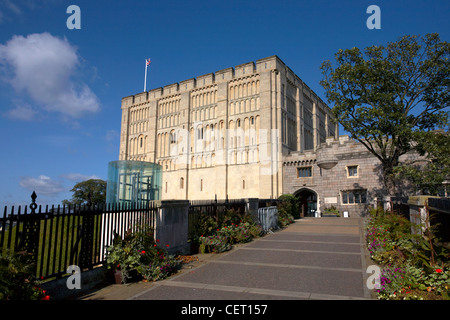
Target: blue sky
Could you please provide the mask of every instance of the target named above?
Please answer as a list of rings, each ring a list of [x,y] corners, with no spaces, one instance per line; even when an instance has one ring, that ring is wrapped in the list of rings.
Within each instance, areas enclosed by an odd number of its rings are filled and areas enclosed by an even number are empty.
[[[270,1],[224,0],[220,1],[122,0],[69,1],[55,0],[0,0],[0,205],[29,204],[32,191],[36,190],[39,204],[57,204],[71,196],[70,190],[75,183],[85,179],[96,177],[106,180],[108,163],[118,159],[121,112],[121,98],[143,91],[145,58],[151,58],[152,63],[148,71],[147,90],[156,88],[276,54],[325,101],[324,91],[318,82],[323,78],[319,67],[324,60],[331,59],[340,48],[363,47],[395,41],[404,34],[423,35],[437,31],[445,42],[450,39],[450,1],[391,1],[369,0],[316,1],[288,0]],[[373,4],[381,8],[381,29],[370,30],[366,27],[367,7]],[[66,12],[68,5],[77,4],[81,11],[81,29],[67,29],[66,22],[70,15]]]

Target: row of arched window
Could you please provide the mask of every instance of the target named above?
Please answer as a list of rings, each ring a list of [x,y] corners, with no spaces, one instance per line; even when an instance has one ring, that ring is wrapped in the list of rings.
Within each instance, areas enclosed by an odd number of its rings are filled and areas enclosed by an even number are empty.
[[[244,113],[251,112],[255,111],[260,109],[259,97],[254,97],[256,98],[247,99],[243,99],[238,101],[230,102],[229,106],[231,115]]]
[[[217,114],[217,105],[209,105],[211,106],[200,108],[199,108],[192,110],[192,121],[204,121],[208,120],[215,119]]]
[[[130,117],[129,121],[132,122],[138,121],[141,120],[148,119],[149,115],[149,107],[139,107],[141,108],[131,109],[130,110]]]
[[[252,76],[247,78],[230,82],[229,87],[229,99],[238,99],[240,98],[254,95],[259,94],[259,80],[257,80],[257,76]]]
[[[295,150],[297,147],[297,128],[295,118],[290,114],[284,111],[282,111],[281,128],[281,133],[282,143],[286,145]]]
[[[147,148],[148,136],[146,135],[140,135],[137,137],[132,138],[129,140],[128,149],[128,156],[144,155],[148,152]]]
[[[178,156],[187,152],[194,153],[199,153],[217,150],[221,150],[225,148],[225,140],[228,136],[228,149],[259,145],[260,115],[248,117],[233,119],[228,121],[228,132],[226,132],[225,124],[223,120],[216,123],[201,123],[194,127],[190,127],[189,131],[181,128],[159,133],[157,135],[157,145],[156,149],[158,158]],[[186,139],[190,139],[189,147]]]
[[[217,87],[216,85],[211,88],[206,88],[194,91],[191,94],[191,108],[195,108],[217,103]]]
[[[173,97],[165,98],[158,101],[158,115],[161,116],[179,112],[180,110],[180,104],[181,100],[178,96]]]
[[[180,123],[180,113],[176,113],[178,114],[173,114],[165,116],[160,117],[158,121],[159,121],[159,128],[167,128],[175,126],[178,126]]]
[[[135,122],[130,124],[130,134],[136,134],[142,132],[146,132],[148,129],[148,121],[138,121],[140,122]]]
[[[256,147],[241,148],[237,150],[232,150],[227,153],[228,158],[226,162],[223,152],[218,154],[219,158],[218,159],[215,152],[205,152],[201,154],[193,155],[189,159],[190,161],[188,165],[191,169],[211,167],[215,166],[217,164],[223,164],[227,163],[233,165],[255,163],[259,161],[259,148],[255,146]],[[184,157],[181,159],[174,157],[172,158],[162,159],[157,162],[162,166],[162,171],[171,171],[176,170],[180,160],[184,163]]]

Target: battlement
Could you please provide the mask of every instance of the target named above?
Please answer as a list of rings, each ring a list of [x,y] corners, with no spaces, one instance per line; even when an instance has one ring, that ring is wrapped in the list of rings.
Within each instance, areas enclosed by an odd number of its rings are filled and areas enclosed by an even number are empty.
[[[274,55],[253,62],[249,62],[232,67],[226,68],[215,72],[202,75],[179,82],[167,85],[163,87],[151,89],[151,90],[122,98],[122,108],[130,107],[133,105],[144,103],[149,101],[156,100],[173,95],[178,95],[183,93],[205,88],[213,87],[221,83],[225,83],[233,81],[238,81],[245,78],[257,75],[264,72],[283,72],[290,83],[302,88],[304,94],[327,107],[327,105],[286,65],[278,56]]]

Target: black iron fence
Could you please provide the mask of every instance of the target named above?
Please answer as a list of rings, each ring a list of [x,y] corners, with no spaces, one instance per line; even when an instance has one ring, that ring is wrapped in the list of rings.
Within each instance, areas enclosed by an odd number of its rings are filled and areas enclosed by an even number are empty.
[[[35,203],[36,195],[33,191],[32,202],[29,206],[5,207],[3,215],[0,219],[0,254],[25,252],[29,255],[31,263],[35,264],[37,277],[43,279],[54,277],[60,278],[65,274],[68,266],[76,265],[82,269],[91,269],[103,263],[105,258],[105,250],[107,246],[111,245],[115,234],[123,235],[129,231],[135,231],[139,228],[150,230],[155,227],[155,213],[158,209],[154,203],[146,202],[141,204],[109,205],[92,207],[80,206],[47,206],[43,207]]]
[[[247,202],[243,199],[223,200],[219,200],[198,200],[190,201],[188,216],[188,235],[190,239],[196,234],[199,227],[199,223],[201,223],[201,219],[206,216],[213,218],[218,225],[221,225],[223,221],[226,214],[232,209],[236,214],[245,214]]]
[[[118,205],[109,205],[89,207],[85,206],[41,206],[36,204],[36,195],[33,191],[32,202],[29,206],[5,207],[3,214],[0,218],[0,254],[24,252],[30,256],[30,262],[36,266],[36,276],[41,279],[60,278],[66,274],[68,266],[76,265],[83,270],[91,269],[104,263],[105,259],[106,248],[111,245],[116,234],[122,237],[128,232],[156,230],[156,214],[160,207],[154,202],[133,203]],[[250,211],[250,204],[249,199],[217,200],[209,201],[190,201],[188,213],[188,234],[190,238],[198,229],[202,217],[207,216],[213,218],[220,227],[227,214],[233,212],[233,215],[242,216]],[[271,199],[253,199],[253,205],[256,209],[276,205],[277,200]]]
[[[218,226],[221,226],[227,214],[229,214],[229,218],[232,216],[239,216],[241,217],[250,211],[250,202],[254,201],[257,203],[255,213],[255,218],[257,218],[257,209],[266,207],[275,206],[281,201],[277,199],[230,199],[220,200],[214,199],[216,200],[198,200],[190,201],[188,221],[188,235],[191,240],[197,236],[200,228],[201,218],[210,217],[216,222]],[[261,221],[257,222],[261,224]]]

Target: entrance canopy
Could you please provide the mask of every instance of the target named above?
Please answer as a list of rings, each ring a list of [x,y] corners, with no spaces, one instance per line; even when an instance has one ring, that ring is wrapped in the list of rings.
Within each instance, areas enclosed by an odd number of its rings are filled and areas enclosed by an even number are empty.
[[[110,204],[137,203],[144,201],[160,200],[161,195],[162,173],[162,167],[155,163],[139,161],[120,160],[109,162],[108,168],[107,191],[106,203]]]

